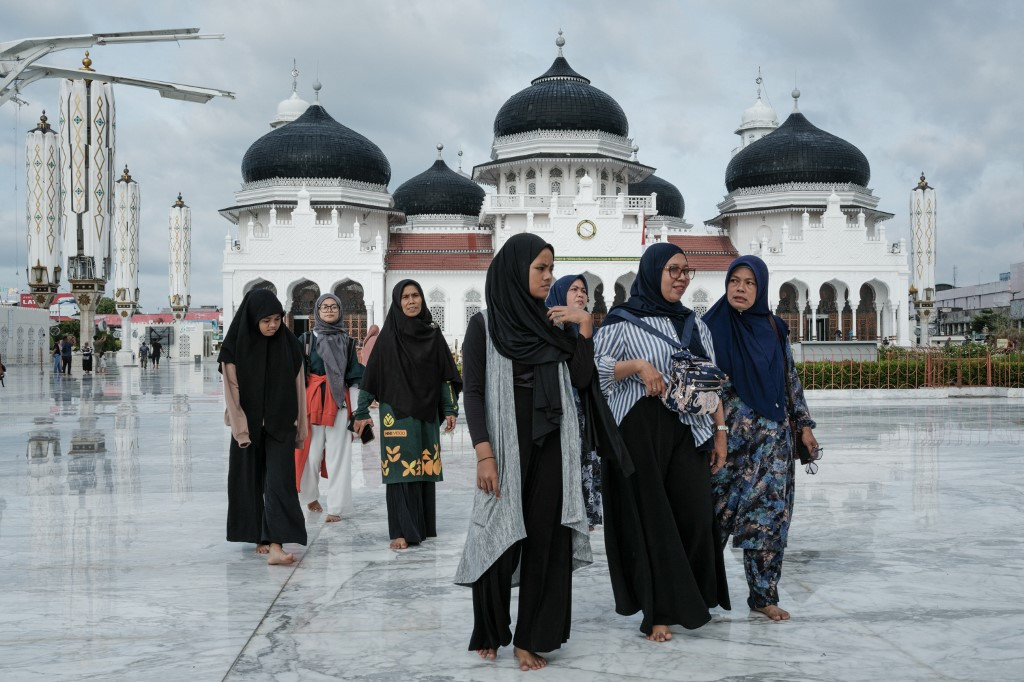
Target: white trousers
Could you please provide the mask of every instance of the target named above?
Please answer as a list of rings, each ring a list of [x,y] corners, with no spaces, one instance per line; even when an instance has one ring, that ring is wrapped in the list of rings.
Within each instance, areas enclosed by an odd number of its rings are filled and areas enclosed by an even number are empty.
[[[320,498],[321,463],[325,458],[327,471],[326,492],[327,496],[326,513],[342,516],[352,515],[353,509],[352,480],[352,441],[343,412],[338,415],[335,426],[312,425],[311,430],[311,439],[308,458],[301,478],[299,498],[304,506]]]

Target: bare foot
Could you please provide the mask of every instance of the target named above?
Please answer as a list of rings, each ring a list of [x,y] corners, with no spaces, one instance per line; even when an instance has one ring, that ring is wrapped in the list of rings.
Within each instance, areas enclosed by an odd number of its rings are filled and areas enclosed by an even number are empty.
[[[265,555],[270,552],[270,548],[269,544],[262,543],[257,545],[256,554],[261,555]]]
[[[294,555],[285,552],[280,544],[272,543],[269,547],[268,559],[267,563],[270,565],[287,565],[293,563],[295,559]]]
[[[671,640],[673,636],[669,629],[669,626],[665,625],[654,625],[651,634],[646,636],[647,640],[655,642],[666,642]]]
[[[390,549],[397,550],[403,550],[408,548],[408,542],[403,538],[399,537],[392,540],[389,546]]]
[[[341,521],[342,519],[340,515],[332,514],[328,514],[325,518],[325,523],[333,523]]]
[[[546,667],[547,663],[546,659],[538,655],[513,646],[513,652],[519,663],[521,671],[537,670]]]
[[[318,513],[323,511],[323,508],[317,500],[314,500],[307,505],[308,510],[311,512]]]
[[[476,651],[480,657],[485,660],[495,660],[497,656],[497,649],[480,649]]]
[[[776,605],[766,605],[768,606],[752,609],[763,614],[774,621],[782,621],[790,619],[790,614]]]

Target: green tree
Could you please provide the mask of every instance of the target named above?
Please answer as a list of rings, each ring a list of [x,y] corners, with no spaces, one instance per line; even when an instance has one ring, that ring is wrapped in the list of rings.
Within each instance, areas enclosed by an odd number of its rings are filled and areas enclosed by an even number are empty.
[[[971,320],[971,328],[974,333],[982,333],[984,328],[987,327],[990,334],[1000,334],[1009,328],[1010,324],[1009,318],[1004,314],[995,312],[991,309],[985,308]]]
[[[101,297],[98,303],[96,310],[97,314],[112,314],[116,313],[116,308],[114,300],[109,297]]]

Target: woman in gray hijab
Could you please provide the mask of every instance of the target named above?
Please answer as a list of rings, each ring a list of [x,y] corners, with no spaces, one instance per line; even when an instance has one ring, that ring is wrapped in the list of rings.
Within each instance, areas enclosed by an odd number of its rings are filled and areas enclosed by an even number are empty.
[[[322,468],[327,478],[327,523],[336,522],[352,513],[352,488],[351,465],[352,436],[347,426],[354,402],[348,389],[357,388],[365,369],[358,359],[355,340],[348,335],[342,323],[341,299],[328,292],[317,299],[313,312],[314,328],[300,337],[307,368],[306,407],[310,429],[305,448],[296,452],[296,479],[299,483],[299,499],[312,512],[321,512],[319,484]]]

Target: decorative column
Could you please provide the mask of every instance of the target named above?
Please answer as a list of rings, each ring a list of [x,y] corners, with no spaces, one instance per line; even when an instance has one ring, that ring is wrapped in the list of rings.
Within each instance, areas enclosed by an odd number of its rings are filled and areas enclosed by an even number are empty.
[[[936,239],[936,205],[935,190],[929,186],[922,171],[918,185],[911,191],[910,208],[912,275],[912,286],[917,292],[913,301],[921,328],[920,345],[930,346],[930,335],[929,326],[934,307]]]
[[[27,133],[25,150],[26,168],[27,267],[29,287],[38,308],[49,309],[59,286],[62,269],[62,252],[59,139],[43,111],[38,126]]]
[[[113,296],[117,311],[122,321],[122,347],[117,356],[117,363],[121,366],[133,365],[134,361],[128,337],[129,319],[137,310],[139,298],[140,224],[140,192],[138,183],[133,180],[126,165],[122,175],[115,185],[115,198],[114,225],[111,237],[111,247],[113,263]]]
[[[183,321],[190,305],[191,218],[191,211],[183,200],[180,192],[169,212],[169,302],[174,316],[175,338],[175,349],[168,349],[168,360],[188,360],[191,353],[190,342],[183,338]]]
[[[818,301],[809,301],[811,308],[811,317],[810,340],[813,341],[817,341],[817,315]]]
[[[83,78],[61,81],[59,94],[60,104],[60,118],[59,122],[62,216],[62,228],[64,240],[65,271],[80,311],[81,341],[91,341],[95,334],[95,310],[110,275],[110,237],[114,179],[112,175],[115,149],[115,112],[112,85],[88,79],[92,62],[87,51],[81,69]]]

